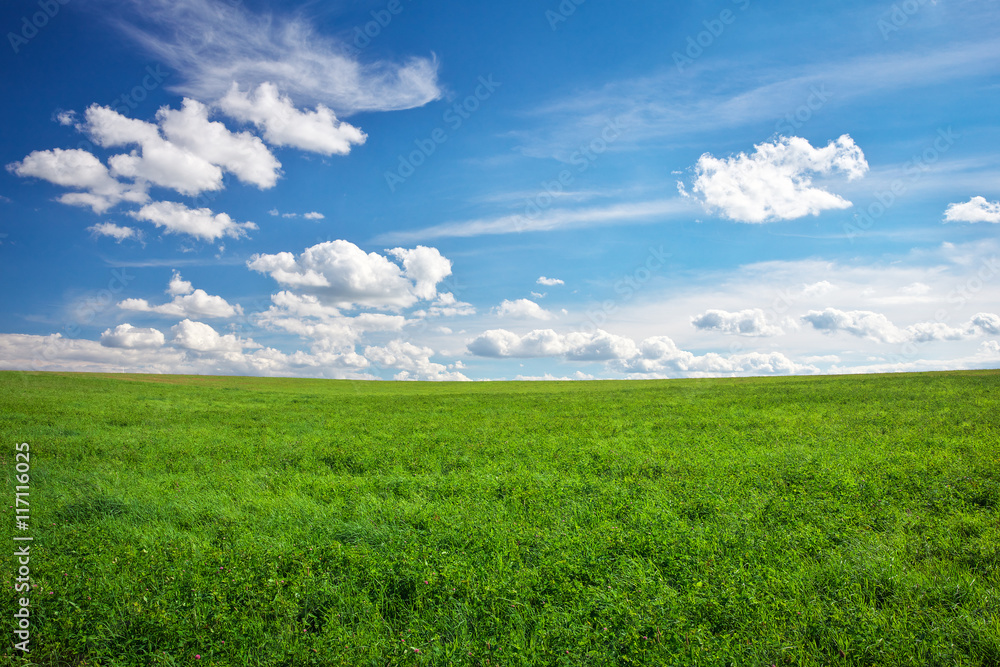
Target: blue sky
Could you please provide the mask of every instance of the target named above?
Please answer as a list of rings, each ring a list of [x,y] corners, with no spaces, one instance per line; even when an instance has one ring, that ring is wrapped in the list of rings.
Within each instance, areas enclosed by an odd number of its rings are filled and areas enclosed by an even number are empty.
[[[262,375],[433,380],[641,378],[808,374],[982,368],[1000,366],[1000,130],[1000,50],[997,0],[803,3],[736,0],[685,3],[580,1],[482,3],[393,0],[334,2],[40,0],[4,3],[0,137],[0,271],[3,279],[0,366],[12,369]]]

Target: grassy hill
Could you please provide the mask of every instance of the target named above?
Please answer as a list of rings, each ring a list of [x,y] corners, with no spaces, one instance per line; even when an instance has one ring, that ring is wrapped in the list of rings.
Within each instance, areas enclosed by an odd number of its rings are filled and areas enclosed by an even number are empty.
[[[1000,649],[1000,371],[893,375],[616,382],[430,384],[214,377],[0,373],[0,461],[5,483],[2,507],[12,534],[32,535],[31,652],[27,660],[7,642],[0,663],[52,665],[512,665],[998,665]],[[30,443],[30,529],[14,531],[15,443]],[[3,563],[4,609],[16,609],[14,543],[8,536]]]

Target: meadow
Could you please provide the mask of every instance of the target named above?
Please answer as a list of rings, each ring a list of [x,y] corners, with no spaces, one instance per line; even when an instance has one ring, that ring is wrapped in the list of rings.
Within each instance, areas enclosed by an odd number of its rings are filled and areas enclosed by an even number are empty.
[[[172,376],[0,373],[0,467],[4,475],[3,627],[0,664],[27,665],[477,666],[564,665],[999,665],[1000,656],[1000,371],[922,374],[574,383],[406,383]],[[31,446],[31,653],[13,650],[14,576],[14,446],[23,441]]]

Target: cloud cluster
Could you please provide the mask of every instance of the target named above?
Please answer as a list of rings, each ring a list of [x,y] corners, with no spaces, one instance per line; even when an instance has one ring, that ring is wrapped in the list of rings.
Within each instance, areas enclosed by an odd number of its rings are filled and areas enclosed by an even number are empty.
[[[385,346],[370,346],[365,348],[364,355],[375,365],[401,371],[393,376],[395,380],[469,381],[465,375],[457,371],[449,371],[447,366],[430,361],[430,357],[434,354],[431,348],[418,346],[408,342],[397,340],[393,340]]]
[[[363,144],[367,137],[361,130],[347,123],[340,122],[330,109],[319,103],[313,112],[297,110],[289,97],[280,95],[274,83],[264,82],[251,92],[243,93],[235,83],[219,103],[220,108],[230,116],[241,121],[252,123],[263,132],[264,139],[273,146],[289,146],[326,155],[346,155],[350,152],[352,144]]]
[[[122,201],[138,203],[148,202],[148,195],[144,186],[140,184],[125,184],[113,178],[107,167],[92,154],[81,149],[57,149],[34,151],[20,161],[8,164],[6,169],[17,176],[38,178],[63,187],[79,190],[61,195],[58,200],[68,205],[87,206],[100,214]]]
[[[499,358],[527,358],[550,357],[571,361],[605,361],[609,370],[635,377],[662,377],[747,374],[782,374],[819,372],[817,368],[809,365],[797,364],[783,354],[775,352],[767,353],[753,352],[723,356],[712,352],[701,356],[678,348],[671,338],[664,336],[649,337],[638,343],[629,338],[602,331],[560,334],[552,330],[534,330],[522,336],[503,329],[493,329],[485,332],[468,343],[467,350],[475,356]]]
[[[402,266],[377,253],[366,253],[354,244],[344,239],[316,244],[297,256],[290,252],[254,255],[248,263],[250,269],[270,276],[282,286],[315,296],[325,303],[339,308],[362,307],[396,310],[411,306],[419,300],[431,300],[437,295],[437,284],[451,273],[451,262],[435,248],[419,246],[413,249],[396,248],[386,252],[401,262]]]
[[[719,159],[707,153],[701,156],[696,165],[693,191],[701,196],[708,210],[719,210],[723,216],[735,221],[757,223],[794,219],[810,215],[817,215],[823,210],[849,208],[852,203],[812,183],[813,174],[827,175],[835,171],[843,172],[850,181],[862,177],[869,169],[863,152],[846,133],[823,148],[815,148],[805,139],[798,137],[779,137],[772,143],[756,144],[754,153]]]
[[[691,319],[693,326],[701,330],[711,331],[744,336],[759,337],[780,335],[784,333],[782,329],[769,323],[766,313],[760,308],[742,310],[738,312],[728,312],[724,310],[712,309]]]
[[[168,288],[167,292],[175,297],[168,303],[155,306],[151,306],[146,299],[132,298],[121,301],[117,304],[120,309],[128,311],[144,312],[179,318],[228,318],[244,315],[240,304],[231,305],[221,296],[208,295],[203,289],[194,289],[190,282],[183,280],[179,273],[175,272]]]
[[[812,325],[815,329],[828,334],[844,332],[881,343],[902,343],[909,342],[920,343],[936,341],[956,341],[984,334],[992,334],[1000,332],[1000,316],[990,313],[978,313],[967,322],[959,327],[952,327],[942,322],[922,322],[901,328],[892,323],[885,315],[871,311],[845,311],[834,308],[827,308],[821,311],[810,311],[800,319],[805,322]]]
[[[203,192],[223,189],[223,172],[231,172],[243,182],[265,189],[273,187],[277,181],[281,165],[259,138],[247,132],[233,133],[221,123],[208,120],[208,108],[197,101],[185,98],[179,111],[164,106],[155,114],[159,124],[129,118],[107,107],[93,105],[87,109],[82,129],[97,145],[108,148],[137,146],[128,153],[113,155],[107,160],[112,176],[131,179],[144,188],[151,184],[174,190],[184,195],[193,196]]]
[[[226,213],[214,213],[211,209],[205,208],[192,209],[180,203],[163,201],[145,205],[137,211],[130,212],[131,216],[139,220],[148,221],[170,233],[182,233],[208,241],[212,241],[224,237],[238,238],[246,236],[248,231],[259,229],[254,222],[236,222]]]

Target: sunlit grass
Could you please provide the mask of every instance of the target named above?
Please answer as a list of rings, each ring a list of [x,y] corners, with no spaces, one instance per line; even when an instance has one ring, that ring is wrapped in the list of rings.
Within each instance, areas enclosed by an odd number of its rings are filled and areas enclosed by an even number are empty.
[[[1000,372],[908,375],[640,382],[417,384],[238,378],[0,374],[2,453],[9,518],[13,494],[13,443],[29,441],[32,453],[32,662],[42,665],[811,665],[1000,665],[1000,486]],[[7,608],[14,610],[13,560],[6,556]],[[26,665],[7,647],[0,659]]]

